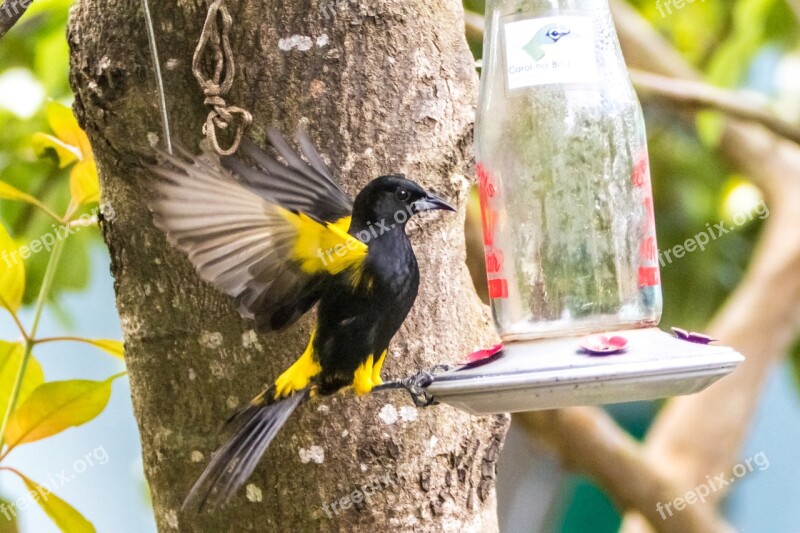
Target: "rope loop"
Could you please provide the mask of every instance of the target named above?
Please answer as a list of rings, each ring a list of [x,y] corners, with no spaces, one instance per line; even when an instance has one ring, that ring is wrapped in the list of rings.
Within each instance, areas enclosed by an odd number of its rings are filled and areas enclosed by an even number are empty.
[[[220,155],[231,155],[237,151],[244,133],[252,122],[252,116],[248,111],[236,106],[229,106],[224,98],[231,89],[235,75],[235,61],[230,43],[229,34],[233,20],[223,0],[214,0],[210,4],[200,39],[193,56],[192,71],[205,97],[204,104],[211,108],[203,128],[203,132],[212,148]],[[223,149],[218,143],[217,130],[227,130],[231,127],[234,131],[232,145],[227,149]],[[201,63],[209,45],[214,58],[214,73],[209,77],[205,76]]]

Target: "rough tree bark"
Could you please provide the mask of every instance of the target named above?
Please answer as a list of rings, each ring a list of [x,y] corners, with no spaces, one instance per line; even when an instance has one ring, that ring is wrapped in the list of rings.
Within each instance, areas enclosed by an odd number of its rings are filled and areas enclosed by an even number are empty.
[[[380,524],[415,531],[492,531],[497,529],[494,486],[495,463],[507,424],[506,417],[477,419],[443,406],[416,412],[402,393],[363,399],[331,397],[307,406],[281,433],[243,494],[222,511],[198,517],[179,512],[181,500],[219,442],[216,432],[225,418],[300,353],[309,334],[310,319],[280,335],[258,336],[238,317],[229,300],[198,280],[184,256],[170,249],[162,235],[153,228],[143,192],[148,173],[143,167],[161,130],[143,18],[138,0],[79,0],[73,9],[69,32],[75,111],[90,136],[100,170],[104,200],[113,203],[116,217],[104,226],[123,326],[136,416],[141,430],[145,465],[160,531],[269,531],[366,530]],[[241,0],[229,3],[235,20],[231,35],[238,71],[230,101],[249,109],[256,119],[250,135],[262,140],[265,126],[273,123],[290,132],[303,120],[348,191],[353,193],[375,176],[398,170],[464,206],[477,81],[463,33],[463,16],[460,0],[388,0],[334,1],[325,8],[314,0],[283,2]],[[457,216],[437,215],[409,228],[420,262],[423,281],[416,306],[394,344],[384,373],[400,377],[439,362],[451,361],[492,341],[487,313],[477,300],[464,264],[463,208]],[[152,6],[175,138],[185,146],[196,146],[207,109],[189,66],[207,9],[202,1],[177,0]],[[322,507],[387,474],[395,482],[366,501],[329,518]]]

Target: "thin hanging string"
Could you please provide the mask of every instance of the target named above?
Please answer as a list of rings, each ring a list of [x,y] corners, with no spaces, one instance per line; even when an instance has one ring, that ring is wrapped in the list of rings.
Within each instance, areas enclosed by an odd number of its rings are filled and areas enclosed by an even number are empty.
[[[235,74],[235,64],[229,38],[229,32],[232,25],[232,18],[223,0],[214,0],[210,5],[202,33],[193,57],[192,70],[205,96],[205,104],[212,108],[203,127],[203,132],[212,148],[220,155],[231,155],[237,151],[244,132],[252,122],[252,115],[244,109],[234,106],[228,106],[224,98],[231,89]],[[202,71],[201,62],[206,49],[210,44],[216,65],[213,74],[207,78]],[[217,129],[225,130],[231,126],[235,128],[231,146],[227,149],[220,148],[217,136]]]
[[[166,106],[166,100],[158,53],[153,24],[149,6],[148,0],[142,0],[146,22],[149,43],[155,74],[160,107],[161,116],[165,147],[168,153],[172,156],[173,152],[168,113]]]

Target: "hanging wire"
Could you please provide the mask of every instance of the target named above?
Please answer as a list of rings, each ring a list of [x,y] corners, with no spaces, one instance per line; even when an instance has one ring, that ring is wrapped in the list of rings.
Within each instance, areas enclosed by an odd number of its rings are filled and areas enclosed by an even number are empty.
[[[203,132],[212,148],[220,155],[230,155],[236,152],[244,132],[252,122],[252,116],[248,111],[236,106],[229,106],[223,97],[231,90],[235,74],[235,62],[229,39],[229,33],[233,20],[223,0],[214,0],[210,5],[201,36],[193,56],[192,70],[205,96],[205,104],[212,108],[203,127]],[[210,45],[215,63],[213,74],[205,77],[201,64],[206,48]],[[220,148],[217,136],[217,129],[226,131],[230,126],[235,128],[231,145],[228,149]]]
[[[165,146],[168,153],[172,156],[173,152],[168,113],[166,106],[166,100],[156,41],[155,36],[154,28],[150,11],[148,0],[142,0],[145,17],[149,43],[155,74],[160,107]]]

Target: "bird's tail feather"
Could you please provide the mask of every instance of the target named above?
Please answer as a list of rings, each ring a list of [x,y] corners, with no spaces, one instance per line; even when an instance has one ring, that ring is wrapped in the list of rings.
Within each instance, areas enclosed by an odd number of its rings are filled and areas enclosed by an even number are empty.
[[[216,453],[185,499],[182,509],[192,509],[200,511],[207,507],[215,507],[228,501],[249,478],[268,446],[297,407],[309,398],[311,389],[304,389],[276,402],[251,403],[239,412],[227,423],[232,430],[232,437]]]

